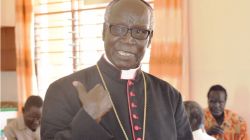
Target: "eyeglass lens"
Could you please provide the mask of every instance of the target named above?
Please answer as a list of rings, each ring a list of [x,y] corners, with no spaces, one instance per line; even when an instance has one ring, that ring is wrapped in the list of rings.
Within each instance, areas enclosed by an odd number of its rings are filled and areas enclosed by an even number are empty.
[[[131,29],[125,26],[121,25],[111,25],[109,26],[110,28],[111,35],[112,34],[116,36],[125,36],[130,29],[131,31],[131,36],[136,39],[143,40],[147,39],[148,35],[149,37],[150,32],[149,30],[137,28],[131,28]]]

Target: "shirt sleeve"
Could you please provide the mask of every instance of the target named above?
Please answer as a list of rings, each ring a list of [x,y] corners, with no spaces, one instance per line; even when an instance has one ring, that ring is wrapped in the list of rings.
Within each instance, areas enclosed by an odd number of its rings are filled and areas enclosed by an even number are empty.
[[[81,106],[77,94],[78,93],[74,94],[74,89],[69,89],[72,87],[63,88],[57,84],[52,84],[48,89],[46,95],[44,103],[42,119],[41,124],[41,140],[81,140],[96,139],[109,140],[113,138],[105,129],[89,116]]]
[[[247,124],[243,119],[240,123],[240,136],[239,140],[248,140],[247,129]]]

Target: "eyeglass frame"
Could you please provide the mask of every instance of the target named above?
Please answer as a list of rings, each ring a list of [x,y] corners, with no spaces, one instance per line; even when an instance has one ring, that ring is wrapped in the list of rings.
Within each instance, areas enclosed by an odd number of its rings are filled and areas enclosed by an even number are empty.
[[[131,28],[121,24],[112,24],[105,22],[104,24],[108,26],[109,30],[109,31],[112,35],[122,37],[127,35],[129,31],[132,38],[133,37],[135,39],[140,40],[144,40],[148,39],[148,37],[152,34],[153,30],[151,29],[144,29],[136,27],[131,27]],[[111,32],[111,27],[114,26],[121,26],[126,28],[126,32],[122,35],[118,35],[114,34]],[[147,35],[145,38],[138,38],[134,37],[133,33],[132,35],[133,31],[132,32],[133,29],[147,31],[148,34]]]

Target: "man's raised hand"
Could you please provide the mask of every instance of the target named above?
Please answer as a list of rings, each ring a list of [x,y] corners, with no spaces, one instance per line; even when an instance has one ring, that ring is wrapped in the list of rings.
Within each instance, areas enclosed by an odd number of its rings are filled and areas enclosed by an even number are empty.
[[[97,84],[94,88],[91,89],[87,92],[85,87],[81,82],[77,81],[73,81],[72,83],[73,85],[76,89],[78,93],[78,95],[83,107],[88,114],[98,123],[99,123],[101,119],[112,107],[111,101],[110,101],[108,92],[105,90],[101,84]]]

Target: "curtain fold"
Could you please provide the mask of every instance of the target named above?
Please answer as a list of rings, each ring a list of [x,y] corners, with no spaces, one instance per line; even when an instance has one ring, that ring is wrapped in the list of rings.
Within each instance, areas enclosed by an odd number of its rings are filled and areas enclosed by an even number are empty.
[[[26,101],[27,97],[33,94],[32,92],[33,90],[32,85],[33,85],[32,81],[34,73],[34,61],[33,49],[34,45],[33,41],[34,36],[33,29],[34,31],[33,24],[33,4],[32,0],[17,0],[16,3],[16,23],[15,27],[16,43],[16,48],[17,64],[16,68],[17,72],[18,98],[18,110],[20,114],[24,102]]]
[[[150,58],[150,65],[149,72],[164,80],[169,82],[179,90],[180,90],[185,99],[189,98],[189,67],[188,62],[189,64],[188,33],[188,22],[187,1],[183,0],[154,0],[154,15],[155,19],[154,36],[152,42]]]

